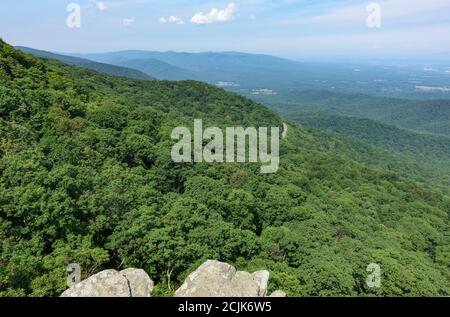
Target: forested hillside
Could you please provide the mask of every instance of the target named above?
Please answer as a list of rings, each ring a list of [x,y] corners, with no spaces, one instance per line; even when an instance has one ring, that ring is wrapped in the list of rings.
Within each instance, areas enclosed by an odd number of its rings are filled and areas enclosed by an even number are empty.
[[[32,54],[35,56],[45,58],[55,59],[67,64],[81,67],[86,68],[111,75],[120,76],[137,79],[145,79],[150,80],[154,78],[144,73],[139,70],[125,67],[96,62],[89,60],[76,57],[68,56],[64,55],[56,54],[50,52],[24,47],[18,47],[16,48],[26,53]]]
[[[301,112],[290,116],[291,119],[313,129],[324,138],[326,131],[331,132],[330,140],[340,139],[343,146],[338,150],[343,153],[347,153],[348,157],[373,167],[378,167],[390,170],[403,176],[417,180],[434,188],[438,187],[444,191],[450,194],[450,139],[444,136],[415,133],[369,119],[337,115],[324,112],[315,113],[311,112]]]
[[[311,132],[298,125],[290,125],[288,136],[281,144],[281,168],[277,174],[260,174],[259,164],[174,164],[171,159],[171,130],[178,125],[192,125],[194,118],[202,118],[205,126],[281,126],[283,120],[273,112],[248,99],[199,82],[142,81],[102,74],[25,54],[0,41],[0,296],[58,296],[66,287],[66,265],[71,262],[80,263],[84,278],[107,268],[137,267],[145,269],[158,285],[152,295],[170,295],[190,272],[208,258],[235,264],[241,270],[271,270],[271,288],[284,290],[291,296],[450,296],[450,233],[449,226],[450,198],[397,175],[350,159],[347,153],[332,145],[343,141]],[[371,263],[381,264],[383,287],[369,289],[366,284],[367,266]]]
[[[364,119],[355,117],[341,116],[323,112],[321,113],[300,113],[291,117],[295,120],[309,126],[320,129],[327,129],[345,135],[365,140],[369,143],[378,146],[407,154],[416,155],[424,159],[431,158],[438,160],[445,160],[450,158],[450,138],[439,136],[415,133],[404,130],[368,119]]]
[[[388,124],[394,125],[404,129],[412,130],[423,133],[440,134],[446,136],[450,136],[450,100],[414,100],[393,98],[372,96],[360,94],[348,94],[326,91],[309,91],[291,90],[291,91],[269,96],[267,95],[251,96],[252,98],[269,106],[273,109],[285,115],[290,115],[302,112],[329,112],[340,115],[354,116],[372,119]]]

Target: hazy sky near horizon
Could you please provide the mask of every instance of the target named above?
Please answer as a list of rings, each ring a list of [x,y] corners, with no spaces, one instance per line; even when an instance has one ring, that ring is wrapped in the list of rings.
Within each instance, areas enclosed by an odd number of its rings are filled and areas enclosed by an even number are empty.
[[[114,0],[102,1],[86,0],[72,1],[50,0],[2,0],[0,4],[0,37],[12,44],[59,52],[98,52],[133,49],[167,51],[242,51],[292,57],[313,57],[354,56],[368,57],[375,56],[402,56],[443,54],[450,51],[450,0],[392,0],[372,1],[350,0],[227,0]],[[81,11],[81,28],[69,28],[65,22],[68,16],[67,5],[72,2],[80,5]],[[378,3],[381,9],[381,27],[371,27],[367,26],[367,6],[371,3]]]

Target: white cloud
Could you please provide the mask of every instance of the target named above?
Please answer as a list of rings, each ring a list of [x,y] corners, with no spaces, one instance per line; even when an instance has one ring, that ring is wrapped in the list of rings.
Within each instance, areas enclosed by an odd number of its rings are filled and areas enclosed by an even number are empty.
[[[127,27],[128,26],[134,23],[135,22],[135,18],[124,18],[123,21],[123,26]]]
[[[170,16],[168,20],[171,23],[173,23],[181,25],[185,24],[185,22],[181,19],[178,17],[174,16]]]
[[[107,9],[108,7],[106,3],[104,2],[97,2],[96,5],[99,10],[103,11]]]
[[[171,16],[167,18],[163,17],[160,18],[159,21],[162,24],[171,23],[180,25],[184,25],[185,23],[182,19],[176,16]]]
[[[225,22],[229,21],[233,19],[233,15],[237,9],[236,5],[231,1],[226,8],[222,9],[213,8],[206,14],[202,12],[197,13],[191,18],[191,22],[195,24],[209,24],[221,22]]]
[[[254,15],[250,15],[249,18],[251,20],[256,20],[256,16]]]

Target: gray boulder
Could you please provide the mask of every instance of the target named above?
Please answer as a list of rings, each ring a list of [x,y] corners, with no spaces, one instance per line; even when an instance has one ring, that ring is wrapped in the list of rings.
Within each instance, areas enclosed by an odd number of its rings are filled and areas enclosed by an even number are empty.
[[[61,294],[61,297],[150,297],[153,289],[153,282],[143,270],[133,269],[127,269],[120,272],[113,270],[106,270],[96,274],[70,288]]]
[[[216,261],[208,260],[186,278],[185,282],[175,293],[175,297],[262,297],[266,296],[269,277],[269,271],[260,271],[253,273],[238,271],[232,266],[226,263]]]
[[[145,271],[141,269],[136,269],[130,268],[120,271],[120,272],[128,281],[131,293],[131,297],[151,297],[151,295],[154,285],[153,281],[150,278]]]
[[[253,273],[238,271],[232,266],[226,263],[209,260],[204,263],[195,271],[188,276],[183,284],[175,293],[175,297],[263,297],[267,296],[267,289],[269,277],[269,272],[264,270]],[[146,272],[140,269],[134,269],[130,268],[119,272],[115,270],[106,270],[96,274],[70,288],[61,294],[61,297],[150,297],[153,289],[154,284]],[[276,291],[269,296],[272,297],[286,297],[285,293],[281,291]]]

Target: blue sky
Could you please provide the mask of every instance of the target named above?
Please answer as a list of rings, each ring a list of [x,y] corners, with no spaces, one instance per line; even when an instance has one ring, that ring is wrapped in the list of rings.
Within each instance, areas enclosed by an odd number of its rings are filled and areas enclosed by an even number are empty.
[[[370,57],[424,55],[442,55],[450,50],[450,0],[384,0],[380,1],[330,0],[235,0],[229,1],[189,0],[109,0],[103,1],[85,0],[73,1],[51,0],[2,0],[0,6],[0,37],[12,44],[60,52],[99,52],[129,49],[191,51],[240,51],[271,54],[290,57],[315,57],[352,56]],[[66,25],[67,5],[72,2],[79,4],[81,9],[81,28],[70,28]],[[372,2],[376,2],[381,10],[381,27],[369,28],[366,21],[369,14],[366,7]]]

